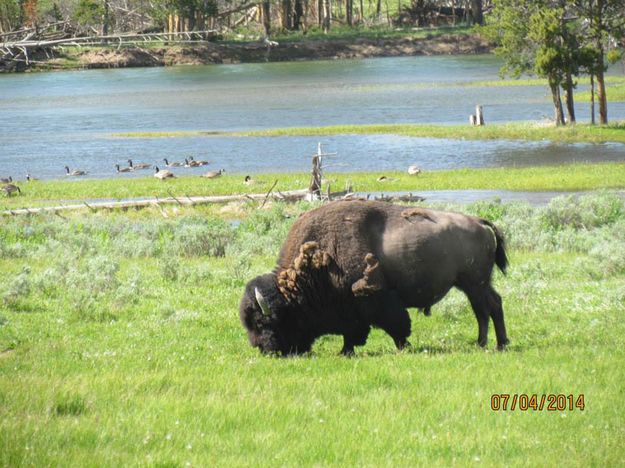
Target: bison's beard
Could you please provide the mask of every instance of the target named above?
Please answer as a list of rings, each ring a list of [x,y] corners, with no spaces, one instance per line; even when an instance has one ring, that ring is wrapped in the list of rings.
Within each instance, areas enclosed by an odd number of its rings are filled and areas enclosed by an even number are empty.
[[[256,278],[248,283],[240,307],[240,315],[241,321],[247,331],[250,343],[253,347],[257,347],[264,354],[272,354],[284,356],[303,354],[310,351],[314,339],[309,336],[302,321],[303,315],[299,309],[286,301],[277,288],[274,274],[268,274]],[[265,313],[258,302],[255,293],[256,289],[260,292],[265,300],[269,310]]]

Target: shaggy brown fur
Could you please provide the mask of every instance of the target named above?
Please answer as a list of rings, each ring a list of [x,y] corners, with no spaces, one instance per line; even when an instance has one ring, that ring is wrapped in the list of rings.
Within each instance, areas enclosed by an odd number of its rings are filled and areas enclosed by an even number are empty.
[[[249,282],[241,304],[241,319],[247,330],[251,344],[266,352],[289,354],[309,351],[316,337],[326,334],[341,334],[344,339],[343,353],[352,354],[354,346],[365,344],[371,326],[380,327],[390,335],[399,349],[405,346],[410,332],[410,320],[406,307],[423,308],[427,316],[432,305],[439,301],[454,286],[465,292],[474,310],[479,326],[478,344],[486,346],[489,318],[493,319],[499,348],[503,348],[508,341],[505,329],[501,299],[490,284],[494,263],[504,272],[507,262],[503,238],[500,232],[492,223],[475,217],[420,208],[408,208],[381,202],[355,200],[334,202],[303,214],[294,224],[283,246],[274,273],[259,277]],[[256,299],[256,292],[262,296],[263,303],[268,305],[263,313]]]

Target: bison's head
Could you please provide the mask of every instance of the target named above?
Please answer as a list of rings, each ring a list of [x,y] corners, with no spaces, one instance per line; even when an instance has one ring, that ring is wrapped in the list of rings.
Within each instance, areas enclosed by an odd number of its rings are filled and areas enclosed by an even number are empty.
[[[296,304],[287,301],[276,285],[276,275],[268,274],[256,278],[248,283],[240,305],[240,315],[241,321],[247,331],[249,339],[251,345],[259,348],[262,353],[269,354],[273,353],[284,356],[309,352],[313,341],[301,320],[302,316]]]

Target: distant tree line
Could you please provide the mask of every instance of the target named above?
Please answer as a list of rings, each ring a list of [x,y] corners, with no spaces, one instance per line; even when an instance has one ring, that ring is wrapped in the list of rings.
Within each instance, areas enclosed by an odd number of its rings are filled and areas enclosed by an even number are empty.
[[[491,7],[492,0],[255,0],[37,0],[0,0],[0,33],[62,20],[69,20],[80,30],[87,33],[100,33],[150,31],[176,32],[211,29],[228,30],[244,29],[257,30],[266,35],[281,31],[306,31],[315,26],[326,31],[337,25],[349,27],[379,25],[377,24],[423,26],[460,23],[481,24],[483,20],[483,12]]]
[[[625,42],[625,0],[494,0],[494,7],[488,16],[486,26],[480,29],[486,36],[497,44],[496,53],[504,59],[504,65],[501,70],[502,74],[517,77],[523,74],[533,74],[547,79],[553,101],[556,125],[575,124],[574,93],[578,78],[583,74],[589,75],[591,84],[591,121],[595,124],[595,93],[599,108],[599,120],[602,125],[608,122],[607,101],[604,76],[609,64],[620,60]]]

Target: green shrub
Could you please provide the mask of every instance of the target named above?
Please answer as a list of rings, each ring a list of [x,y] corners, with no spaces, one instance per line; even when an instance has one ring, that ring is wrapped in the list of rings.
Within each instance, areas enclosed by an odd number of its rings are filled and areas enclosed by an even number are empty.
[[[190,257],[201,256],[208,256],[219,257],[224,256],[228,245],[234,238],[234,228],[226,222],[218,219],[208,220],[195,216],[191,216],[181,220],[175,228],[173,241],[170,249],[184,256]]]
[[[21,272],[13,278],[3,296],[3,301],[5,305],[12,308],[16,307],[20,299],[25,298],[30,295],[31,289],[30,275],[31,271],[29,266],[24,266]]]

